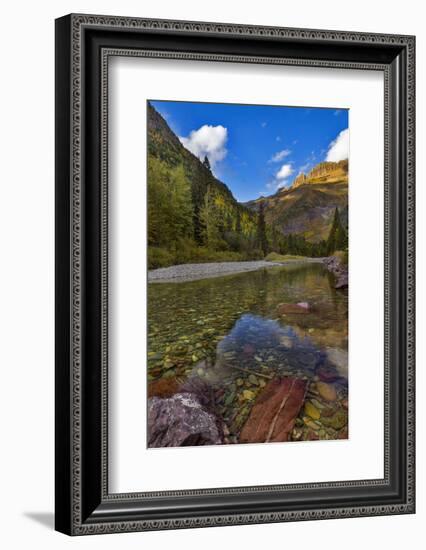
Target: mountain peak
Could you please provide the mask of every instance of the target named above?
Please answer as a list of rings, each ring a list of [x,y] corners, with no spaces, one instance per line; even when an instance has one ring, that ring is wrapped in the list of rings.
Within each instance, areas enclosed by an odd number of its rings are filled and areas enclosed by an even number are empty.
[[[345,183],[348,183],[348,159],[347,159],[336,162],[324,161],[317,164],[306,176],[304,173],[300,173],[293,182],[291,188],[296,188],[302,185],[309,184]]]

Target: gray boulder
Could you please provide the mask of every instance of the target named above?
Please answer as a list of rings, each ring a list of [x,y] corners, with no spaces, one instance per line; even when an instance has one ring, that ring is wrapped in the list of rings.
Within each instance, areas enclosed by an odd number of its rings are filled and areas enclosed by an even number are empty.
[[[223,424],[212,409],[202,403],[203,399],[195,393],[183,392],[176,394],[169,398],[152,397],[148,401],[148,447],[166,447],[212,445],[224,443],[224,435]]]
[[[343,289],[348,287],[348,272],[346,271],[344,272],[342,272],[338,277],[335,286],[336,289]]]

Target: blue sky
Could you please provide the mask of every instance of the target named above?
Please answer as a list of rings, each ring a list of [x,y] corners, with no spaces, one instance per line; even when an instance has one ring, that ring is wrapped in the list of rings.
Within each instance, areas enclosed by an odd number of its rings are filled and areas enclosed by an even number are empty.
[[[349,146],[348,109],[268,106],[164,101],[151,101],[152,105],[160,112],[176,135],[180,138],[185,147],[202,159],[208,155],[214,174],[230,188],[237,200],[242,202],[274,193],[280,188],[289,186],[299,172],[307,172],[320,161],[327,160],[340,160],[348,157]]]

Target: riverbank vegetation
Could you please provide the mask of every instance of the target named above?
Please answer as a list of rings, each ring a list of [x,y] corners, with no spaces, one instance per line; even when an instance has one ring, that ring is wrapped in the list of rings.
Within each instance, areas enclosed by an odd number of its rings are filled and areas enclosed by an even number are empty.
[[[306,256],[302,256],[287,254],[285,255],[279,254],[275,252],[270,252],[265,258],[266,261],[276,262],[297,261],[302,261],[307,259]]]
[[[160,159],[150,156],[148,160],[148,265],[150,269],[185,263],[219,262],[224,261],[248,261],[266,258],[270,260],[276,255],[282,257],[324,257],[338,250],[344,250],[347,245],[347,234],[340,220],[339,212],[336,208],[328,240],[317,242],[308,242],[303,235],[281,233],[276,227],[266,224],[262,208],[257,213],[248,210],[235,201],[231,201],[218,188],[207,184],[205,194],[195,201],[189,180],[182,165],[171,167]],[[205,168],[209,170],[206,159]]]

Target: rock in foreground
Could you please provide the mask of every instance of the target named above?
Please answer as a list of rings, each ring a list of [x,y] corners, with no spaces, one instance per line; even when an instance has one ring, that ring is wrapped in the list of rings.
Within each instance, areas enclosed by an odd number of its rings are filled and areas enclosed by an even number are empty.
[[[148,447],[167,447],[213,445],[224,443],[224,435],[222,423],[212,410],[208,409],[197,394],[184,392],[176,394],[169,398],[152,397],[148,401]]]
[[[267,384],[257,399],[243,428],[240,435],[240,443],[284,442],[289,440],[289,436],[294,426],[295,420],[304,402],[307,386],[306,380],[292,377],[275,378]]]

